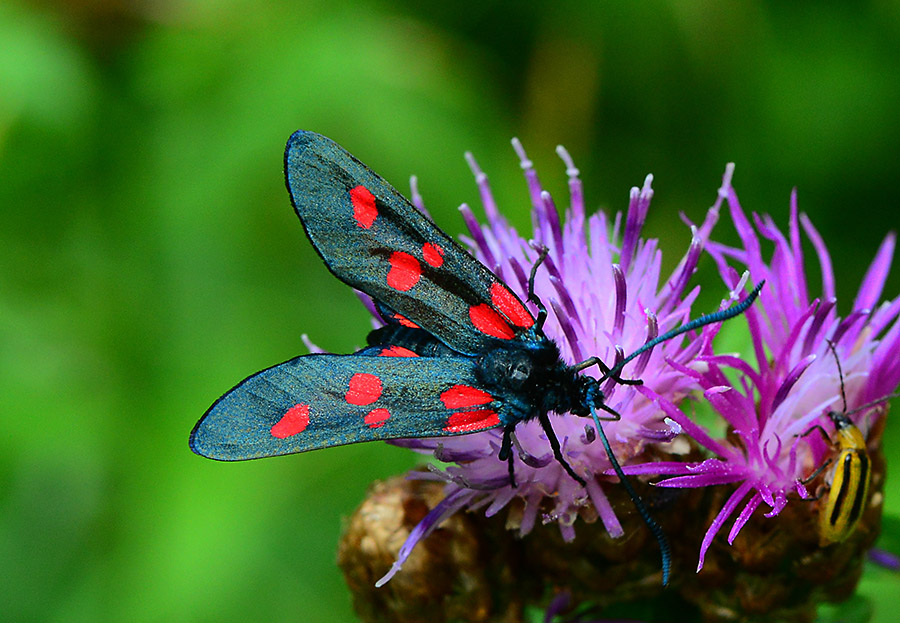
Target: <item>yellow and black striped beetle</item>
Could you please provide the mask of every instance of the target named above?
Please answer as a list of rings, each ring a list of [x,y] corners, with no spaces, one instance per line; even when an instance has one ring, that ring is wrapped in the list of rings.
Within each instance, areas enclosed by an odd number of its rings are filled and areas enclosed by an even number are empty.
[[[834,424],[839,452],[831,477],[831,485],[827,496],[821,506],[819,520],[820,542],[822,546],[845,540],[855,529],[861,517],[867,501],[871,475],[871,464],[866,447],[866,443],[861,431],[849,418],[852,413],[829,412],[829,416]]]
[[[834,355],[838,370],[843,408],[841,412],[830,411],[828,415],[834,425],[835,437],[830,437],[820,425],[816,425],[803,435],[818,430],[829,444],[836,445],[839,453],[832,470],[826,480],[831,483],[827,495],[819,507],[819,530],[820,546],[825,546],[846,540],[856,528],[865,509],[871,480],[871,463],[866,446],[866,440],[861,431],[849,417],[898,396],[894,394],[869,402],[848,412],[842,371],[839,358],[833,343],[829,341],[828,345]],[[831,463],[830,458],[803,482],[813,481],[817,475]],[[821,491],[815,499],[821,499]]]

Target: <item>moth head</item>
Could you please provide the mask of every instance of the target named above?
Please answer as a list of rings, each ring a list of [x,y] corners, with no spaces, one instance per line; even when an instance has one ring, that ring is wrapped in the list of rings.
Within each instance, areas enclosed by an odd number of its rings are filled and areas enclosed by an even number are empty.
[[[582,417],[592,417],[591,410],[599,409],[604,402],[604,395],[600,387],[600,382],[595,378],[585,375],[579,375],[575,380],[577,397],[570,410],[572,414]]]

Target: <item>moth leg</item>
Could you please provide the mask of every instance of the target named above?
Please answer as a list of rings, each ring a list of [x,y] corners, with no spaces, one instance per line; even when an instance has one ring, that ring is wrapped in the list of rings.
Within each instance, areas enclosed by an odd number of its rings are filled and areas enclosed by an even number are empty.
[[[639,379],[626,379],[622,378],[617,374],[611,374],[611,368],[604,363],[600,358],[595,356],[575,365],[574,370],[579,371],[585,369],[593,365],[597,365],[603,373],[603,378],[611,378],[617,383],[623,385],[642,385],[643,381]]]
[[[621,415],[613,409],[602,403],[596,408],[598,408],[610,414],[609,416],[598,416],[594,410],[593,416],[599,421],[618,421],[621,419]],[[586,437],[589,443],[595,439],[598,432],[602,435],[602,431],[596,431],[594,426],[586,423],[585,428]]]
[[[536,273],[539,267],[545,260],[549,252],[548,248],[542,246],[539,251],[539,255],[531,269],[528,281],[528,289],[527,300],[535,304],[538,309],[538,316],[536,320],[536,328],[541,331],[547,316],[547,311],[541,300],[536,294],[534,288]]]
[[[602,403],[597,407],[611,415],[607,417],[603,417],[597,416],[597,419],[603,421],[618,421],[621,419],[621,415],[611,407]]]
[[[546,413],[542,413],[538,418],[546,435],[553,451],[554,458],[560,463],[568,474],[582,486],[586,486],[586,481],[576,473],[563,456],[561,450],[561,445],[551,425]]]
[[[514,457],[512,451],[512,434],[514,430],[514,425],[509,425],[504,428],[500,451],[497,457],[502,461],[507,461],[508,467],[508,471],[510,483],[513,488],[517,488],[514,466]]]

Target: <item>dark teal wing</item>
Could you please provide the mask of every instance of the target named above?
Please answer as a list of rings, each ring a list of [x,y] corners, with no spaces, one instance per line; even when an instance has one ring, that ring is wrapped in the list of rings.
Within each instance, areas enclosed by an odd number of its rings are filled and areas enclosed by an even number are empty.
[[[458,352],[471,355],[496,347],[498,341],[511,340],[527,335],[536,321],[519,299],[496,276],[426,218],[387,182],[330,139],[310,132],[298,131],[288,140],[285,156],[285,175],[292,202],[309,238],[328,268],[343,282],[366,293],[398,315],[395,321],[421,327]]]
[[[384,345],[380,356],[316,354],[301,356],[250,376],[220,398],[206,413],[191,432],[190,447],[196,454],[219,460],[242,460],[294,453],[359,442],[399,438],[457,435],[500,426],[500,401],[479,387],[475,374],[475,360],[468,357],[429,357],[407,356],[409,352]]]

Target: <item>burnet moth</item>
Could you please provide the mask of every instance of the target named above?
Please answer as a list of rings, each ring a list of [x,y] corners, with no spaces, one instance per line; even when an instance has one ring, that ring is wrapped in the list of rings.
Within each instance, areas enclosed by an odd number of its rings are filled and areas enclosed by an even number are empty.
[[[625,365],[659,343],[696,328],[739,315],[753,302],[763,284],[758,284],[744,300],[727,309],[701,317],[649,341],[611,368],[595,357],[572,366],[562,361],[557,344],[542,332],[547,310],[534,293],[534,279],[543,255],[532,266],[527,299],[537,310],[536,318],[510,288],[422,214],[394,188],[332,140],[312,132],[298,131],[289,138],[285,154],[285,178],[293,205],[309,239],[329,270],[342,282],[372,297],[385,324],[368,335],[368,347],[350,355],[316,354],[300,356],[250,376],[217,400],[195,426],[190,437],[190,448],[199,455],[223,461],[247,460],[373,440],[460,435],[496,428],[504,429],[498,458],[508,462],[510,483],[515,486],[513,435],[517,423],[537,419],[544,430],[556,460],[582,487],[586,481],[568,465],[547,415],[551,412],[591,418],[614,468],[662,548],[663,582],[667,582],[670,562],[668,541],[622,473],[601,426],[600,419],[618,419],[618,414],[604,403],[602,382],[641,383],[619,378]],[[598,380],[581,372],[596,364],[603,374]]]

